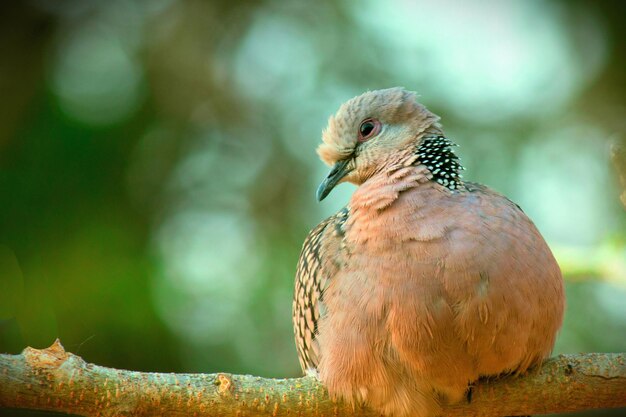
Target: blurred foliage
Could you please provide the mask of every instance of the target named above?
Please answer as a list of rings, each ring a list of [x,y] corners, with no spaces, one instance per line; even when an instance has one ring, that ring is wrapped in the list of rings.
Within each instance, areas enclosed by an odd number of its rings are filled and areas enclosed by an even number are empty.
[[[345,100],[365,90],[400,85],[419,92],[424,103],[441,116],[448,135],[460,144],[468,179],[487,183],[520,203],[546,236],[568,277],[568,311],[555,352],[626,351],[626,217],[619,201],[620,185],[609,161],[609,143],[625,139],[626,61],[624,7],[620,1],[486,2],[323,2],[136,0],[35,0],[0,4],[0,351],[16,353],[26,346],[46,347],[59,336],[67,349],[101,365],[147,371],[198,372],[225,371],[273,376],[299,375],[291,328],[292,282],[299,250],[307,231],[346,202],[353,188],[342,186],[323,204],[316,204],[313,191],[326,170],[313,153],[328,116]]]

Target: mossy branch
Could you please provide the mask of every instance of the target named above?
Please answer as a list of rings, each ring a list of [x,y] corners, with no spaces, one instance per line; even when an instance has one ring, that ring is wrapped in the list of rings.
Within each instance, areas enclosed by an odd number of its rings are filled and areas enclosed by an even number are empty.
[[[254,416],[332,416],[360,415],[365,416],[377,416],[374,412],[365,408],[354,409],[344,404],[331,400],[323,386],[312,377],[293,379],[268,379],[251,376],[224,374],[184,374],[150,373],[113,369],[90,364],[78,356],[66,352],[58,340],[51,347],[42,350],[27,348],[19,355],[0,355],[0,407],[6,407],[58,411],[85,416],[223,416],[229,415]],[[472,389],[471,401],[445,408],[445,416],[495,416],[555,413],[600,408],[626,407],[626,354],[591,354],[561,355],[546,361],[542,367],[519,377],[512,376],[478,382]]]

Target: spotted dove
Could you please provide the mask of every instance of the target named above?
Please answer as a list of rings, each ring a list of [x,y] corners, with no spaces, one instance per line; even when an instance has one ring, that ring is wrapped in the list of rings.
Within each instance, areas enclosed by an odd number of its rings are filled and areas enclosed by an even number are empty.
[[[367,92],[348,101],[331,117],[318,150],[321,159],[333,168],[318,189],[317,197],[321,201],[337,184],[348,181],[358,186],[347,206],[315,227],[306,238],[297,268],[293,313],[297,349],[302,369],[318,376],[332,395],[353,404],[365,404],[386,415],[428,417],[437,415],[443,405],[463,400],[470,384],[481,376],[520,373],[539,363],[550,354],[563,319],[564,293],[561,272],[548,246],[532,222],[515,203],[483,185],[462,181],[453,142],[445,136],[438,117],[416,101],[416,94],[399,88]]]

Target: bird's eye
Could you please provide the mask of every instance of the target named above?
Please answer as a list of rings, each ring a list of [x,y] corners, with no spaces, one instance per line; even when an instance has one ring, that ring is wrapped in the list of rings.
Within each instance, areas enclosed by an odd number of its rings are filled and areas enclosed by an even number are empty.
[[[380,132],[381,128],[381,123],[375,119],[369,118],[362,121],[359,127],[358,136],[358,142],[364,142],[375,136]]]

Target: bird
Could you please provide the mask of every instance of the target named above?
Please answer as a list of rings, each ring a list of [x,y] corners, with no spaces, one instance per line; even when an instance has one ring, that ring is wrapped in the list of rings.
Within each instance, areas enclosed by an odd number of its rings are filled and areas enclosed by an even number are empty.
[[[332,169],[316,191],[320,202],[339,184],[347,181],[357,186],[347,205],[314,228],[305,239],[297,266],[293,304],[293,321],[298,357],[304,373],[318,377],[332,397],[356,406],[367,406],[386,416],[437,416],[445,406],[470,398],[470,385],[482,377],[524,373],[550,356],[563,319],[565,302],[562,274],[554,256],[534,224],[516,203],[486,186],[463,180],[463,169],[454,143],[444,132],[439,117],[417,101],[417,94],[400,87],[365,92],[345,102],[329,120],[316,153]]]

